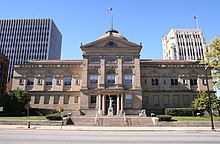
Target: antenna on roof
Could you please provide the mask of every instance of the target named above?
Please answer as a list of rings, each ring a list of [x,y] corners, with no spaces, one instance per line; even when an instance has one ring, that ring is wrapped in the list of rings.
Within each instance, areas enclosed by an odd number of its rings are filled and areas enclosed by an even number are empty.
[[[198,19],[195,15],[194,18],[194,19],[196,23],[196,28],[199,29],[199,24]]]
[[[107,12],[111,13],[111,30],[113,30],[113,7],[112,9],[111,7],[107,9]]]

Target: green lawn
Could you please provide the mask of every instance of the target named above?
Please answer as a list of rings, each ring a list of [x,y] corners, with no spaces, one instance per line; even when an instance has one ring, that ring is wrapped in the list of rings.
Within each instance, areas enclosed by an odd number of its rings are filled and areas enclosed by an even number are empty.
[[[171,120],[184,121],[210,121],[210,117],[181,117],[175,116],[171,118],[173,119]],[[214,121],[220,121],[220,117],[214,117]]]
[[[21,116],[19,117],[0,117],[0,120],[47,120],[45,116]]]

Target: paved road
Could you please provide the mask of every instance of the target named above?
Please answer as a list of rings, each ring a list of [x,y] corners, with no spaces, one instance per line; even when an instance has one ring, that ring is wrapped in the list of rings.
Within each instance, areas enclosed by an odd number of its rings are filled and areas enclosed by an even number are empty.
[[[0,130],[0,144],[62,144],[112,144],[110,143],[119,144],[176,144],[205,144],[203,143],[210,144],[220,144],[220,132],[202,131],[204,132],[192,131],[134,131],[130,132],[126,131],[116,131],[118,132],[110,131],[65,131],[31,130]]]

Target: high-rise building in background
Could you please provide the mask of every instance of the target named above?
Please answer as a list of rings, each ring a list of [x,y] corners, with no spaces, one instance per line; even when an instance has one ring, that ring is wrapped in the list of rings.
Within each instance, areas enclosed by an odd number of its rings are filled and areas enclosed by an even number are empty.
[[[168,60],[204,60],[205,58],[205,53],[207,50],[207,48],[203,34],[203,31],[200,29],[171,29],[169,33],[165,36],[162,39],[163,55],[163,59]]]
[[[7,58],[4,54],[0,53],[0,98],[2,93],[3,94],[5,92],[6,88],[7,75],[8,69],[9,60]]]
[[[8,76],[8,82],[12,75],[13,70],[13,66],[17,64],[22,64],[28,60],[45,60],[52,59],[50,60],[60,59],[61,54],[61,50],[62,36],[60,32],[54,23],[52,19],[8,19],[4,20],[0,20],[0,52],[6,55],[10,61],[9,65]]]

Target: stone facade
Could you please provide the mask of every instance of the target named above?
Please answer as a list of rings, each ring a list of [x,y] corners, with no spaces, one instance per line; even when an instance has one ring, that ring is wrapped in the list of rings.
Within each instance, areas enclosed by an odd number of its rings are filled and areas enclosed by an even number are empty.
[[[79,110],[87,115],[106,115],[110,114],[117,115],[121,115],[125,112],[127,114],[138,114],[145,108],[148,114],[152,112],[159,113],[166,107],[189,107],[191,102],[199,91],[206,90],[205,77],[205,65],[202,65],[197,62],[187,61],[148,60],[140,59],[140,52],[143,46],[131,42],[114,30],[108,31],[98,39],[90,43],[80,46],[84,56],[82,60],[59,60],[31,61],[25,64],[15,66],[14,70],[13,85],[13,89],[19,88],[23,90],[28,90],[31,96],[31,107],[36,108],[44,108],[53,109],[59,106],[65,110],[73,113]],[[209,86],[213,92],[213,85],[211,80],[210,69],[208,69]]]

